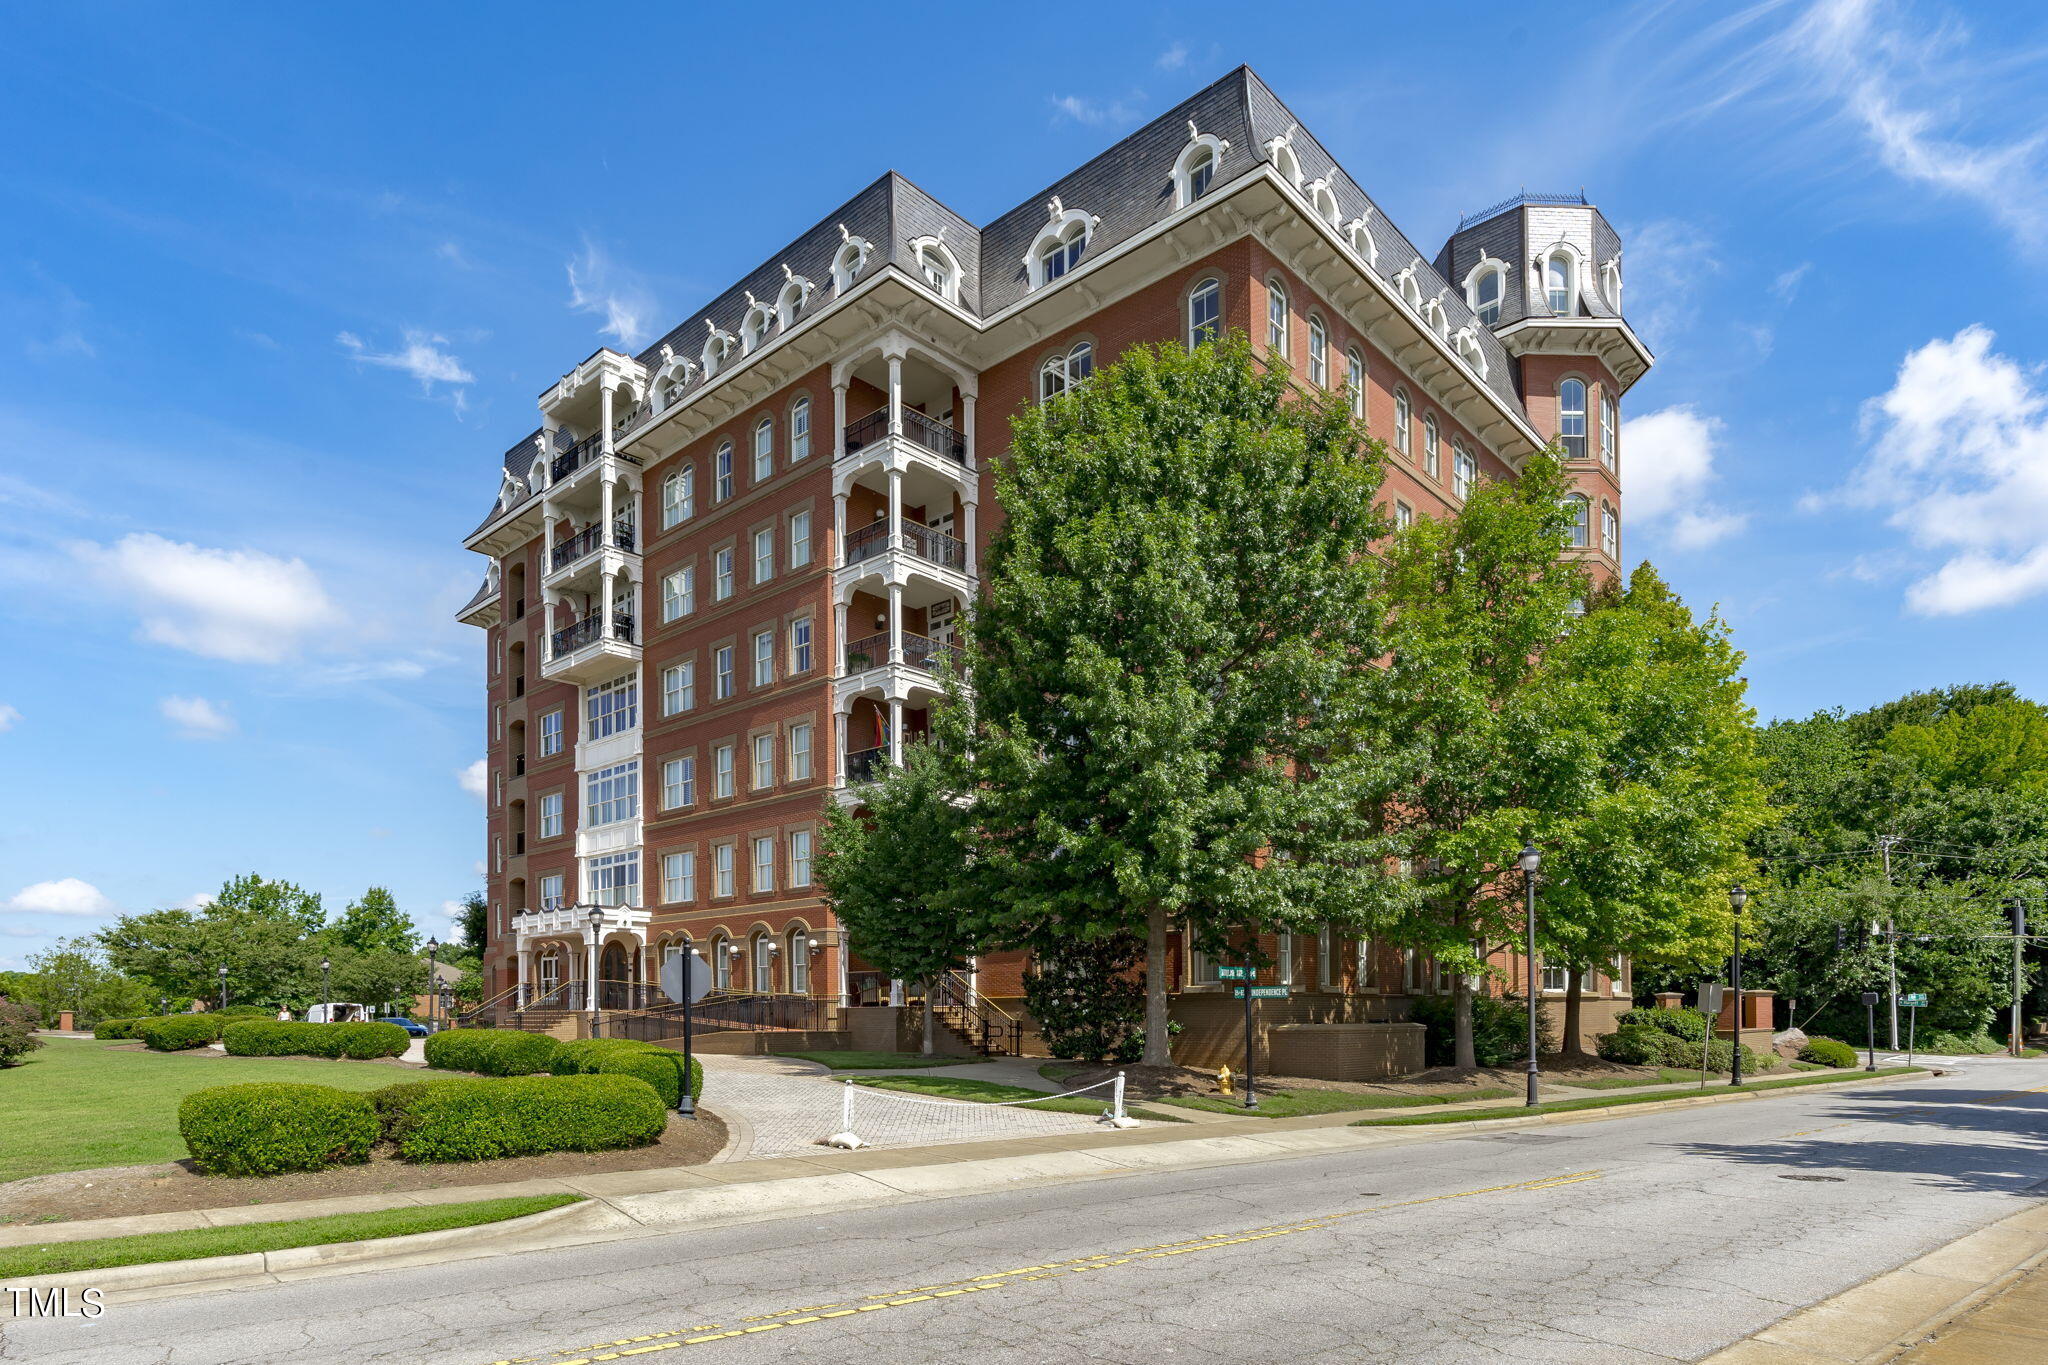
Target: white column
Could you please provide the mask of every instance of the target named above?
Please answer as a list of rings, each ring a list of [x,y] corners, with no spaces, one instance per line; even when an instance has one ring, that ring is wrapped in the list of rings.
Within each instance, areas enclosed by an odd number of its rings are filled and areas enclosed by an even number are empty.
[[[842,1007],[851,1007],[853,1003],[850,981],[850,957],[845,928],[840,926],[838,936],[838,943],[836,951]]]
[[[888,359],[889,399],[889,433],[897,436],[902,430],[902,356],[892,354]]]
[[[962,424],[961,429],[966,449],[967,464],[969,469],[977,469],[975,442],[975,408],[976,396],[972,393],[963,393],[961,397]]]
[[[847,671],[845,657],[846,648],[848,644],[847,628],[848,606],[843,600],[835,605],[835,635],[832,647],[837,664],[835,674]]]
[[[832,386],[834,401],[833,450],[835,460],[845,453],[846,404],[847,388],[846,383],[836,383]]]
[[[889,532],[889,547],[893,552],[902,549],[902,471],[891,469],[889,476],[889,506],[888,510]]]
[[[844,787],[848,781],[847,755],[850,744],[850,717],[851,707],[850,703],[835,707],[835,786]]]
[[[977,526],[978,510],[978,500],[974,498],[963,499],[963,561],[965,572],[970,576],[976,576],[978,572]]]
[[[614,395],[617,381],[610,375],[605,375],[602,381],[600,402],[601,406],[601,450],[607,455],[611,454],[613,449]]]
[[[889,702],[890,718],[889,752],[888,760],[892,766],[899,766],[902,759],[903,700],[899,697],[892,697]]]
[[[586,975],[585,1008],[595,1013],[598,997],[598,984],[599,940],[596,932],[586,926],[583,931],[588,945]]]
[[[531,951],[521,946],[516,952],[518,992],[516,998],[519,1005],[523,1006],[529,998],[531,977]]]
[[[541,607],[542,621],[542,658],[544,663],[554,658],[553,645],[553,638],[556,627],[555,609],[558,599],[553,591],[544,588]]]
[[[847,563],[845,549],[847,496],[844,492],[834,492],[833,551],[830,561],[835,569],[843,569]]]
[[[903,663],[902,588],[901,583],[890,583],[889,588],[889,610],[888,625],[889,661],[893,664]]]

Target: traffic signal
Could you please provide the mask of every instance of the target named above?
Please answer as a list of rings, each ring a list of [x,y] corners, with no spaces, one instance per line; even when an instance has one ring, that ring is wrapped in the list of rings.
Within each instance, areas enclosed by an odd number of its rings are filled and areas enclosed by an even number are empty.
[[[2015,897],[2010,904],[2013,932],[2016,937],[2024,938],[2027,934],[2025,904],[2024,899]]]

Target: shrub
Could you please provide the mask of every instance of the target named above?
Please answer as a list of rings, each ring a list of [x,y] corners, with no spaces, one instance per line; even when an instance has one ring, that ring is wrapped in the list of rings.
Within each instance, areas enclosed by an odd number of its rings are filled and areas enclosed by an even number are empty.
[[[1624,1023],[1613,1032],[1597,1036],[1595,1049],[1598,1056],[1609,1061],[1631,1065],[1648,1066],[1662,1065],[1664,1061],[1664,1040],[1670,1036],[1644,1025]]]
[[[1799,1052],[1799,1060],[1837,1068],[1854,1067],[1858,1060],[1857,1053],[1852,1046],[1839,1040],[1823,1037],[1814,1037],[1809,1039]]]
[[[1933,1054],[1950,1055],[1990,1055],[2004,1052],[2006,1048],[1981,1029],[1973,1034],[1965,1034],[1935,1030],[1922,1034],[1917,1041],[1917,1051]]]
[[[409,1042],[408,1034],[397,1025],[374,1023],[325,1024],[267,1020],[230,1021],[223,1030],[222,1041],[228,1053],[245,1056],[304,1056],[365,1059],[403,1055]]]
[[[435,1033],[426,1040],[425,1054],[428,1067],[500,1076],[521,1076],[548,1070],[552,1057],[560,1044],[548,1036],[514,1029],[458,1028]]]
[[[1704,1014],[1697,1010],[1685,1009],[1635,1008],[1624,1012],[1617,1017],[1617,1024],[1622,1027],[1637,1026],[1653,1028],[1675,1037],[1695,1042],[1703,1042],[1708,1035],[1708,1022]]]
[[[223,1008],[218,1008],[208,1011],[215,1017],[222,1020],[255,1019],[275,1021],[276,1009],[253,1005],[233,1005]]]
[[[199,1168],[209,1174],[248,1176],[323,1169],[329,1165],[363,1163],[379,1133],[376,1112],[366,1096],[322,1085],[281,1083],[251,1083],[211,1087],[189,1094],[179,1105],[179,1131]]]
[[[18,1002],[0,999],[0,1067],[15,1066],[28,1053],[43,1046],[45,1041],[35,1036],[34,1030],[37,1016],[29,1007]]]
[[[151,1050],[172,1051],[199,1047],[219,1040],[223,1022],[214,1014],[177,1014],[138,1021],[134,1032]]]
[[[1476,1065],[1483,1067],[1499,1066],[1526,1058],[1527,1015],[1525,1002],[1517,997],[1474,996],[1473,1001],[1473,1036]],[[1430,1066],[1455,1066],[1454,999],[1450,995],[1416,997],[1411,1005],[1410,1020],[1425,1024],[1425,1061]],[[1554,1033],[1547,1015],[1539,1018],[1539,1053],[1554,1049]]]
[[[93,1028],[94,1038],[102,1040],[117,1040],[132,1039],[136,1037],[136,1026],[144,1021],[139,1018],[116,1018],[99,1020]]]
[[[1059,1058],[1096,1062],[1133,1062],[1142,1054],[1144,1041],[1145,986],[1139,970],[1146,945],[1134,935],[1119,934],[1095,940],[1067,939],[1034,955],[1032,970],[1022,978],[1026,1007],[1050,1053]]]
[[[560,1044],[549,1066],[555,1075],[594,1074],[626,1074],[640,1077],[654,1087],[670,1109],[679,1103],[683,1060],[680,1053],[660,1045],[629,1039],[599,1039],[578,1039]],[[690,1059],[691,1093],[693,1100],[701,1098],[703,1077],[701,1061]]]
[[[416,1162],[470,1161],[563,1151],[592,1151],[644,1145],[659,1138],[667,1123],[666,1105],[652,1086],[632,1075],[600,1074],[401,1083],[379,1094],[376,1106],[403,1159]]]

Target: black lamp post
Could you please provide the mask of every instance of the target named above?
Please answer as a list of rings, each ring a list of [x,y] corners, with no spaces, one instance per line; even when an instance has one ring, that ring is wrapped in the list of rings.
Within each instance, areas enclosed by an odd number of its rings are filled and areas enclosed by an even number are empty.
[[[1524,875],[1525,893],[1525,913],[1527,1009],[1527,1076],[1526,1105],[1538,1105],[1539,1071],[1539,979],[1537,963],[1535,882],[1542,855],[1531,841],[1519,855],[1518,864]]]
[[[223,963],[217,969],[219,984],[219,1008],[224,1010],[227,1006],[227,989],[228,967]]]
[[[1734,1006],[1731,1063],[1731,1086],[1740,1086],[1742,1081],[1741,1048],[1743,1017],[1742,952],[1742,917],[1748,894],[1738,883],[1728,893],[1733,918],[1734,948],[1731,973]],[[1710,1048],[1712,1031],[1702,1048]],[[1703,1068],[1707,1060],[1703,1051]]]
[[[169,1011],[168,1008],[169,1002],[168,997],[160,997],[160,1014],[167,1015]]]
[[[436,1002],[435,992],[437,984],[437,958],[439,942],[431,936],[426,945],[429,952],[429,980],[427,984],[429,1023],[430,1030],[436,1027],[437,1018],[435,1006]]]
[[[602,937],[604,917],[603,908],[598,905],[592,905],[588,914],[592,946],[589,959],[590,992],[588,1004],[590,1015],[590,1036],[594,1038],[600,1036],[599,974],[602,962]]]
[[[332,1022],[332,1005],[330,983],[331,960],[324,956],[321,962],[323,977],[322,996],[323,1022]]]

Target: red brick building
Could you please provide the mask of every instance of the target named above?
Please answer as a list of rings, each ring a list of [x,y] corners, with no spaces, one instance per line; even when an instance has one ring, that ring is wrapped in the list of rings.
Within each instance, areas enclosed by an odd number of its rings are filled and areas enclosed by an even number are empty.
[[[581,1007],[594,969],[601,1003],[631,1004],[670,951],[695,944],[728,988],[869,1004],[888,994],[835,925],[812,877],[820,818],[924,729],[958,615],[972,599],[1010,415],[1086,377],[1131,344],[1243,331],[1284,356],[1301,383],[1345,388],[1395,456],[1384,494],[1396,518],[1449,514],[1477,478],[1510,478],[1525,457],[1561,436],[1582,489],[1581,552],[1612,573],[1620,554],[1619,398],[1652,361],[1621,315],[1621,241],[1583,196],[1520,196],[1466,220],[1429,261],[1250,70],[1241,67],[989,224],[977,228],[897,173],[884,175],[637,357],[600,349],[540,396],[541,427],[505,453],[496,504],[465,543],[491,560],[486,584],[460,616],[488,634],[490,987]],[[1439,987],[1432,970],[1390,948],[1295,936],[1281,971],[1302,991],[1301,1017],[1400,1017],[1400,999]],[[1186,996],[1220,992],[1209,965],[1174,954],[1174,988]],[[1016,964],[982,963],[982,990],[1014,995]]]

